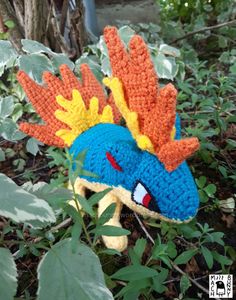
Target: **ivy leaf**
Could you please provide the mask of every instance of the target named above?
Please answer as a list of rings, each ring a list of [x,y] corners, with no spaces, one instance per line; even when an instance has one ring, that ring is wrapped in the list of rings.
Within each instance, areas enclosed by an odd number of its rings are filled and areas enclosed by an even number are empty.
[[[24,133],[19,130],[16,124],[12,119],[8,118],[6,118],[2,124],[0,126],[0,135],[6,140],[14,142],[22,139],[26,136]]]
[[[63,64],[66,64],[72,71],[74,68],[74,63],[65,55],[61,53],[60,54],[54,53],[52,55],[52,64],[55,70],[58,70],[59,66]]]
[[[178,70],[177,66],[173,57],[166,57],[163,53],[159,52],[157,56],[152,56],[153,60],[155,69],[159,77],[160,78],[164,78],[172,80],[175,76]]]
[[[76,300],[80,299],[87,300],[112,300],[113,296],[105,284],[104,276],[99,259],[95,253],[88,247],[78,242],[77,246],[74,253],[71,250],[71,239],[65,239],[52,246],[52,248],[45,254],[40,263],[38,269],[38,275],[39,285],[37,293],[38,295],[38,300],[46,300],[50,299],[65,300]]]
[[[1,40],[0,41],[0,76],[3,74],[5,66],[9,65],[11,61],[12,62],[16,60],[15,59],[17,58],[17,53],[10,42],[9,41]]]
[[[11,300],[13,299],[17,289],[17,272],[15,263],[13,257],[11,253],[8,249],[4,248],[0,248],[0,271],[1,269],[0,276],[0,299],[5,300]]]
[[[35,156],[36,156],[36,155],[39,151],[39,145],[43,145],[44,144],[39,141],[33,138],[31,138],[27,141],[26,146],[26,148],[28,152]]]
[[[31,194],[30,194],[20,187],[15,184],[12,180],[5,175],[0,173],[0,215],[11,219],[15,222],[19,223],[24,222],[29,224],[34,227],[42,227],[56,221],[55,216],[51,208],[46,201],[42,200]]]
[[[161,44],[159,48],[159,52],[160,50],[163,54],[168,55],[170,55],[175,57],[179,57],[180,55],[180,51],[176,48],[173,47],[166,44]]]
[[[53,54],[53,51],[49,48],[37,41],[26,39],[22,39],[21,41],[22,45],[22,49],[30,54],[38,54],[42,53]]]
[[[118,30],[120,38],[123,40],[126,45],[128,45],[129,42],[131,38],[135,33],[135,31],[128,26],[126,25],[122,27]]]
[[[19,68],[27,73],[33,79],[40,83],[42,82],[42,75],[44,71],[48,71],[53,72],[53,69],[51,61],[44,55],[42,54],[32,54],[28,55],[22,55],[19,60]]]
[[[14,101],[12,96],[7,96],[9,97],[1,98],[0,99],[0,118],[4,119],[12,114],[14,109]]]

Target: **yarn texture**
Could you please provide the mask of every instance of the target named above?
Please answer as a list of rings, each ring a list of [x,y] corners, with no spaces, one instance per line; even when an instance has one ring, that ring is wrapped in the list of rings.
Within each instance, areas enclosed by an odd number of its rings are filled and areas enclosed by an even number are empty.
[[[77,193],[84,196],[86,188],[96,192],[112,187],[112,191],[107,194],[99,203],[98,216],[112,203],[116,204],[115,214],[106,224],[120,227],[119,217],[123,204],[144,216],[177,223],[186,222],[192,219],[197,212],[199,204],[198,192],[193,178],[185,159],[194,153],[199,147],[198,139],[194,137],[186,138],[181,138],[180,118],[176,112],[176,100],[177,92],[174,86],[170,83],[160,89],[158,79],[147,47],[141,36],[135,35],[131,39],[127,50],[120,38],[116,27],[106,27],[104,31],[104,39],[107,46],[112,72],[112,77],[103,79],[104,85],[110,90],[110,94],[106,96],[104,87],[99,83],[88,66],[82,63],[81,68],[81,82],[65,64],[60,67],[60,78],[48,72],[43,73],[44,85],[38,85],[24,71],[19,71],[17,77],[26,94],[43,121],[44,125],[24,123],[20,123],[20,129],[27,134],[34,137],[46,144],[63,148],[67,146],[74,160],[81,151],[87,150],[83,168],[97,175],[97,177],[92,177],[81,175],[76,181],[75,188]],[[111,237],[105,236],[103,240],[107,247],[123,251],[127,246],[127,236]],[[126,121],[126,128],[120,125],[121,116]]]

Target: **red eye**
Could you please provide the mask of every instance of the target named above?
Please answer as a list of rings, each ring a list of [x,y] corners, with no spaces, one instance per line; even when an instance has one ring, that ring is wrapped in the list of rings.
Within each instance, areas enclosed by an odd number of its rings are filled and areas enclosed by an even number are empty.
[[[115,158],[110,154],[112,153],[106,152],[106,156],[108,160],[114,169],[118,170],[118,171],[122,172],[122,169],[116,161]]]

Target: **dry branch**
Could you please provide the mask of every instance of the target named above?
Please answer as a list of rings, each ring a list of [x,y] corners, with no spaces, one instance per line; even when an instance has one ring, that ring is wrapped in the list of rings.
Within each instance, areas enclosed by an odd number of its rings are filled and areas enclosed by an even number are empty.
[[[222,27],[236,24],[236,20],[231,20],[233,21],[226,22],[211,26],[208,27],[204,27],[194,31],[190,32],[183,36],[172,41],[171,44],[175,43],[179,41],[187,38],[199,33],[204,32],[210,30],[214,30]]]

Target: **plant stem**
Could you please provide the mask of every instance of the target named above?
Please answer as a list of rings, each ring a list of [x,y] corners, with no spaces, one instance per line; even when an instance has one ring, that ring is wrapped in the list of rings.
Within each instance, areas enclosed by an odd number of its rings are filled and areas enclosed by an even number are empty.
[[[74,185],[74,183],[72,183],[72,187],[73,195],[74,195],[73,199],[75,203],[76,207],[77,210],[79,215],[80,215],[81,223],[82,226],[87,240],[89,244],[93,250],[94,252],[95,250],[95,248],[88,231],[84,222],[83,217],[81,213],[81,210],[78,204],[78,200],[76,198],[76,193]]]

